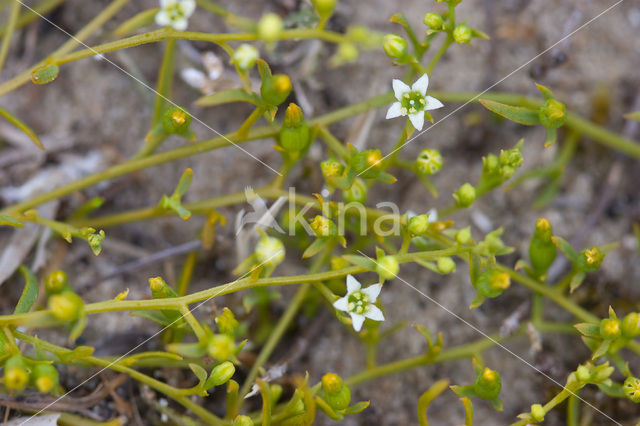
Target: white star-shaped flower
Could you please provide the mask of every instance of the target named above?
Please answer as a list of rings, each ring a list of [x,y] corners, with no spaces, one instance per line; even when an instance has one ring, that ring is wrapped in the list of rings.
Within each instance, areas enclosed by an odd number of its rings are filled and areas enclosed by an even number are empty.
[[[195,0],[160,0],[160,4],[161,10],[156,14],[155,19],[156,23],[161,26],[170,26],[179,31],[184,31],[187,27],[188,23],[188,19],[193,13],[196,7]]]
[[[364,289],[361,288],[361,284],[351,275],[347,275],[346,280],[347,290],[347,294],[343,297],[337,300],[333,305],[336,309],[347,312],[351,317],[353,326],[356,332],[360,331],[365,319],[368,318],[377,321],[384,321],[384,316],[381,310],[374,304],[382,288],[382,284],[374,284]]]
[[[443,105],[440,101],[430,96],[426,96],[429,79],[428,74],[424,74],[410,87],[399,79],[393,79],[392,85],[397,102],[394,102],[388,110],[386,115],[386,119],[395,118],[401,116],[408,116],[415,129],[419,131],[423,128],[425,111],[441,108]]]

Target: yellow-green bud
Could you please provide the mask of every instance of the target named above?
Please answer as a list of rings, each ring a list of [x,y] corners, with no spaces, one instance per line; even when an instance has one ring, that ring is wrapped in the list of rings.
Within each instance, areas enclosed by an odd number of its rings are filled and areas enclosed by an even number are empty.
[[[467,208],[471,206],[475,200],[476,195],[476,191],[474,187],[469,183],[464,183],[453,195],[457,206],[461,208]]]
[[[590,248],[585,250],[579,253],[578,260],[578,268],[586,272],[592,272],[596,270],[600,267],[605,256],[597,246],[594,246]]]
[[[348,42],[343,42],[338,45],[337,56],[341,62],[350,62],[355,60],[358,58],[359,54],[358,48],[355,44]]]
[[[625,316],[622,321],[621,331],[623,336],[631,339],[640,336],[640,313],[633,312]]]
[[[207,385],[212,387],[221,385],[227,382],[231,379],[235,372],[235,366],[230,361],[225,361],[215,367],[212,371],[210,377],[207,381]]]
[[[284,260],[285,256],[285,250],[283,242],[275,237],[271,237],[264,235],[260,239],[256,246],[255,252],[259,265],[276,266]]]
[[[416,160],[416,168],[419,173],[430,176],[440,171],[443,164],[443,160],[441,154],[438,150],[432,149],[425,149],[421,151]]]
[[[591,374],[590,369],[583,365],[581,365],[577,368],[576,373],[576,377],[579,381],[584,382],[588,382],[591,378]]]
[[[53,316],[54,316],[59,320],[64,322],[76,320],[80,315],[84,306],[82,299],[76,294],[70,291],[68,291],[63,293],[50,296],[48,302],[48,308]]]
[[[442,274],[449,274],[455,272],[456,266],[455,262],[449,257],[440,257],[442,258],[438,258],[437,263],[436,263],[438,271]]]
[[[329,159],[320,163],[321,170],[325,180],[329,180],[332,178],[341,176],[344,173],[345,167],[342,163],[334,159]]]
[[[625,380],[622,387],[624,392],[625,396],[635,403],[640,403],[640,379],[632,376],[628,376]]]
[[[403,57],[407,55],[407,42],[400,36],[396,34],[388,34],[384,36],[382,45],[385,52],[389,57],[398,59]]]
[[[259,53],[258,49],[253,46],[249,44],[244,43],[239,46],[233,53],[233,61],[240,69],[247,70],[251,69],[255,64],[259,57]]]
[[[428,215],[419,215],[410,218],[408,222],[407,229],[413,236],[417,236],[422,235],[428,230],[429,224],[429,219]]]
[[[477,376],[472,388],[478,396],[484,399],[491,400],[497,398],[501,390],[501,380],[498,372],[485,367]]]
[[[272,43],[278,40],[283,28],[283,23],[281,18],[277,14],[273,13],[268,13],[263,16],[258,23],[257,32],[259,39],[267,43]]]
[[[311,228],[318,237],[327,237],[332,236],[337,234],[337,229],[335,224],[329,219],[323,216],[317,215],[310,223]]]
[[[488,298],[493,298],[498,296],[510,286],[510,278],[507,273],[498,271],[493,269],[488,269],[480,274],[477,285],[478,292],[482,295]]]
[[[48,364],[36,364],[33,369],[31,379],[36,388],[42,393],[48,393],[52,391],[58,385],[59,381],[59,375],[57,370],[52,365]]]
[[[441,15],[436,13],[426,13],[423,20],[424,24],[428,26],[431,29],[437,31],[442,30],[444,26],[444,21]]]
[[[148,280],[152,295],[153,299],[159,299],[177,297],[177,293],[165,282],[163,278],[158,276],[159,277],[153,277]]]
[[[536,228],[529,247],[529,256],[531,264],[534,270],[540,275],[545,274],[555,259],[557,254],[557,248],[551,239],[552,235],[552,229],[551,225],[547,219],[541,218],[536,223]]]
[[[399,264],[394,256],[384,256],[377,260],[376,265],[376,271],[380,277],[384,280],[392,279],[398,274],[399,270]]]
[[[285,112],[284,122],[280,133],[279,144],[286,150],[292,152],[298,152],[307,148],[310,141],[310,132],[309,127],[304,120],[303,113],[299,106],[291,102]]]
[[[462,245],[466,244],[470,241],[471,237],[471,231],[469,226],[458,231],[457,232],[455,237],[456,241],[457,242]]]
[[[370,149],[368,150],[364,150],[356,154],[353,158],[351,163],[354,171],[360,176],[367,179],[374,179],[380,174],[383,164],[383,158],[379,149]]]
[[[356,178],[353,183],[351,187],[347,190],[343,190],[342,193],[344,200],[348,203],[352,202],[364,204],[366,202],[367,192],[367,187],[364,181],[360,178]]]
[[[548,128],[557,128],[561,126],[565,123],[566,119],[566,108],[564,104],[554,99],[549,99],[539,108],[539,118],[542,125]]]
[[[248,416],[246,415],[239,415],[235,417],[233,421],[232,426],[253,426],[254,424],[253,420]]]
[[[166,133],[171,134],[183,134],[187,132],[192,119],[189,113],[184,109],[178,106],[172,106],[163,113],[162,120],[163,127]]]
[[[467,25],[463,24],[458,24],[455,28],[453,32],[453,37],[457,44],[465,44],[470,42],[472,37],[472,30]]]
[[[239,323],[235,318],[234,314],[229,308],[225,307],[222,313],[215,318],[215,321],[218,327],[218,329],[221,333],[229,335],[234,335],[239,325]]]
[[[540,404],[533,404],[531,407],[531,416],[535,422],[542,422],[544,419],[546,413],[542,405]]]
[[[336,6],[337,0],[311,0],[316,12],[321,19],[325,21],[331,17]]]
[[[45,288],[48,293],[53,294],[60,293],[66,287],[68,283],[67,278],[67,274],[63,271],[59,270],[55,270],[48,275],[45,280]]]
[[[605,339],[615,339],[621,336],[621,332],[620,321],[615,318],[605,318],[600,321],[600,335]]]
[[[229,336],[225,334],[216,334],[211,337],[207,345],[207,353],[213,358],[220,361],[224,361],[230,359],[234,355],[235,349],[235,345],[233,339]]]
[[[4,384],[8,389],[17,390],[21,390],[25,388],[29,381],[29,372],[25,365],[23,358],[19,355],[14,355],[7,360],[4,366]]]
[[[291,79],[286,74],[276,74],[265,78],[261,86],[261,96],[264,101],[270,105],[277,106],[284,102],[289,95],[292,89]]]
[[[321,382],[322,384],[323,396],[326,402],[335,410],[342,410],[348,407],[351,399],[350,390],[348,387],[343,384],[342,380],[338,375],[331,373],[327,373],[322,378]]]

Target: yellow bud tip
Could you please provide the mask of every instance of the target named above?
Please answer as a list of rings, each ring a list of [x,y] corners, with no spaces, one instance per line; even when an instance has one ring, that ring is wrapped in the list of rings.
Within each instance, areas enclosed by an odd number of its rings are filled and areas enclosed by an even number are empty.
[[[172,112],[170,116],[172,121],[177,125],[181,125],[185,123],[186,119],[186,115],[183,111],[177,110],[173,112]]]
[[[282,93],[288,92],[292,89],[292,85],[289,77],[285,75],[281,75],[276,77],[275,82],[275,87]]]
[[[597,263],[601,256],[600,250],[596,247],[592,247],[591,249],[586,250],[584,255],[585,257],[586,262],[591,265],[595,263]]]
[[[322,385],[326,392],[333,394],[340,392],[342,386],[342,382],[341,378],[337,375],[333,373],[328,373],[323,376],[321,381]]]
[[[609,335],[616,335],[620,333],[620,330],[619,321],[608,321],[605,325],[604,327],[604,331]]]
[[[483,371],[482,376],[484,380],[489,381],[495,381],[496,379],[496,372],[488,368],[485,368]]]
[[[38,390],[42,393],[47,393],[51,391],[54,386],[54,382],[51,378],[47,376],[43,376],[38,378],[35,383]]]
[[[506,273],[498,273],[500,274],[496,275],[495,280],[493,284],[494,287],[497,288],[504,290],[510,287],[510,278],[508,274]]]
[[[539,218],[536,223],[536,228],[540,229],[545,231],[551,228],[551,224],[550,223],[547,219],[543,218]]]
[[[379,151],[373,151],[366,156],[366,161],[369,166],[374,167],[378,167],[381,165],[382,157]]]
[[[5,386],[10,389],[23,389],[27,385],[28,379],[28,373],[24,369],[18,368],[11,368],[6,371],[4,376]]]
[[[159,291],[166,285],[164,281],[161,277],[155,277],[149,279],[149,284],[152,291]]]

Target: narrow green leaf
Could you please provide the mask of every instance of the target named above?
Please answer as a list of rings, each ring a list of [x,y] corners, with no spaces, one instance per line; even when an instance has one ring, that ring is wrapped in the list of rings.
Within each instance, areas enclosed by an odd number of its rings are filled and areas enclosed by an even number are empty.
[[[19,228],[23,228],[24,227],[23,223],[9,216],[4,215],[0,215],[0,226],[10,226]]]
[[[205,369],[202,367],[198,365],[193,363],[189,363],[189,367],[199,380],[199,385],[197,386],[204,388],[204,385],[207,380],[208,375]]]
[[[579,323],[574,325],[574,329],[575,328],[583,335],[589,337],[600,337],[600,333],[599,324],[595,323]]]
[[[164,326],[168,326],[172,323],[167,318],[167,317],[160,312],[155,310],[137,310],[139,311],[134,311],[129,314],[133,316],[145,318],[155,322]]]
[[[319,238],[314,241],[304,252],[302,256],[302,258],[308,258],[313,256],[320,252],[327,244],[328,242],[327,240],[323,238]]]
[[[465,426],[472,426],[473,424],[473,408],[472,403],[470,399],[466,397],[464,397],[460,399],[463,404],[465,412]]]
[[[70,362],[76,360],[81,360],[91,356],[94,352],[94,348],[87,346],[79,346],[71,351],[63,354],[59,354],[59,358],[64,362]]]
[[[21,296],[14,311],[14,314],[19,314],[29,312],[38,297],[38,286],[37,279],[30,269],[23,265],[20,265],[18,269],[25,279],[25,285]]]
[[[10,112],[0,107],[0,115],[2,116],[12,124],[24,132],[39,148],[43,150],[45,149],[35,132],[28,126],[22,121]]]
[[[118,37],[123,37],[131,34],[140,28],[152,24],[156,15],[160,8],[153,8],[140,12],[124,22],[116,28],[113,32],[114,35]]]
[[[370,405],[370,401],[361,401],[357,403],[350,406],[343,410],[344,415],[358,414],[360,413]]]
[[[203,107],[219,105],[236,102],[247,102],[257,106],[261,104],[261,99],[257,94],[248,92],[243,89],[232,89],[218,92],[205,96],[201,97],[195,101],[195,105]]]
[[[603,340],[593,353],[592,358],[594,360],[605,354],[608,350],[610,346],[611,342],[610,340]]]
[[[558,236],[552,236],[552,240],[557,247],[562,251],[571,262],[575,264],[578,260],[578,255],[574,248],[570,244],[569,242]]]
[[[585,277],[585,273],[583,272],[577,272],[571,279],[569,287],[570,287],[570,292],[572,292],[576,290],[582,283],[583,282]]]
[[[341,257],[354,265],[363,267],[369,270],[375,270],[376,266],[374,261],[368,258],[363,256],[353,255],[344,255]]]
[[[539,124],[538,111],[532,109],[504,104],[494,101],[486,99],[479,99],[478,101],[486,108],[495,113],[503,117],[520,124],[532,126]]]
[[[545,86],[536,83],[536,86],[543,96],[545,100],[554,99],[554,95],[552,91],[548,88]]]

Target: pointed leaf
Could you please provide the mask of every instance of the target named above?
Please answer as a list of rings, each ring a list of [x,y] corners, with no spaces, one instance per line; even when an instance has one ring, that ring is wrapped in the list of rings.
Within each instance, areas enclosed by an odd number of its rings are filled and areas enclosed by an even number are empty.
[[[551,90],[548,88],[540,84],[537,84],[536,82],[536,86],[543,96],[545,100],[554,99],[554,96]]]
[[[539,124],[538,111],[532,109],[504,104],[486,99],[479,99],[478,101],[486,108],[495,113],[503,117],[520,124],[532,126]]]
[[[23,228],[24,224],[21,222],[9,216],[4,215],[0,215],[0,226],[10,226],[19,228]]]
[[[356,255],[344,255],[341,257],[354,265],[360,266],[369,270],[375,270],[376,266],[375,261],[374,261],[367,257]]]
[[[465,412],[465,426],[472,426],[473,422],[473,408],[472,403],[470,399],[466,397],[464,397],[460,399],[463,404]]]
[[[571,278],[570,283],[570,292],[572,292],[576,290],[582,283],[583,282],[585,277],[585,273],[583,272],[578,272]]]
[[[14,311],[14,314],[19,314],[29,312],[38,297],[38,284],[37,279],[30,269],[23,265],[20,265],[18,269],[25,279],[25,285],[21,296]]]
[[[261,99],[257,94],[248,92],[243,89],[233,89],[217,92],[200,98],[195,101],[195,105],[205,107],[213,106],[237,102],[247,102],[257,106],[261,104]]]
[[[490,400],[490,402],[493,407],[496,411],[503,411],[503,405],[502,401],[498,398],[493,398],[495,399]]]
[[[611,342],[611,340],[603,340],[594,352],[593,351],[592,359],[596,359],[605,354],[608,350],[610,346]]]
[[[123,37],[131,34],[140,28],[145,26],[150,25],[154,22],[155,17],[160,8],[153,8],[140,12],[124,22],[120,25],[113,31],[114,35],[119,37]]]
[[[0,116],[4,117],[8,121],[26,134],[39,148],[43,150],[45,149],[35,132],[22,121],[10,112],[0,107]]]
[[[578,255],[569,242],[558,236],[552,236],[552,240],[557,247],[562,251],[571,262],[575,264],[578,260]]]
[[[313,256],[320,252],[328,243],[328,240],[324,238],[318,238],[305,250],[302,256],[302,258],[308,258]]]
[[[148,319],[166,327],[167,326],[171,325],[171,323],[163,313],[155,310],[138,310],[130,313],[131,316],[142,317]]]
[[[555,128],[546,128],[546,137],[544,147],[547,148],[555,144],[557,136],[557,132]]]
[[[473,388],[473,386],[471,385],[462,386],[454,385],[455,386],[450,386],[450,389],[459,396],[464,397],[470,398],[472,397],[476,397],[477,395]]]
[[[189,367],[196,376],[198,378],[199,382],[198,386],[202,388],[204,388],[205,382],[207,381],[207,377],[208,375],[206,370],[202,367],[198,365],[193,363],[188,363]]]
[[[600,337],[600,329],[599,324],[593,323],[580,323],[573,326],[583,335],[589,337]]]
[[[357,403],[350,406],[343,410],[344,415],[358,414],[360,413],[370,405],[370,401],[361,401]]]

